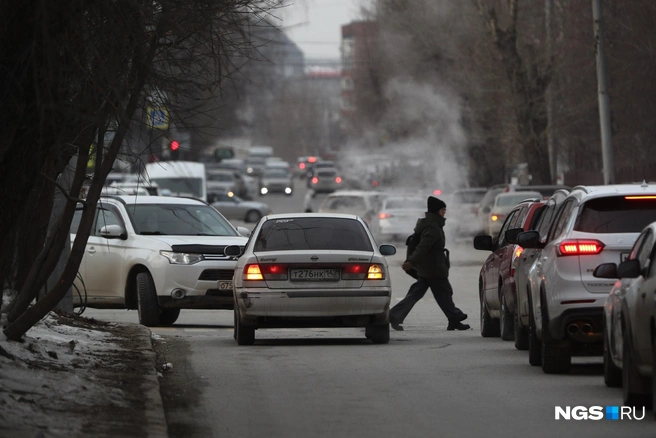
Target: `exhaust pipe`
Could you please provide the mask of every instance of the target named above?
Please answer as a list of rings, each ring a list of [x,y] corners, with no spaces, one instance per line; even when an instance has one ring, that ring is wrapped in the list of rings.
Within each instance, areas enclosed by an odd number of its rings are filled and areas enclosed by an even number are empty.
[[[171,294],[171,297],[174,299],[181,299],[185,297],[186,295],[186,291],[182,289],[174,289]]]
[[[589,334],[593,333],[593,329],[591,325],[589,323],[585,323],[581,325],[581,332],[585,334]]]
[[[573,323],[568,325],[567,330],[570,335],[573,335],[579,332],[580,328],[580,327],[576,324]]]

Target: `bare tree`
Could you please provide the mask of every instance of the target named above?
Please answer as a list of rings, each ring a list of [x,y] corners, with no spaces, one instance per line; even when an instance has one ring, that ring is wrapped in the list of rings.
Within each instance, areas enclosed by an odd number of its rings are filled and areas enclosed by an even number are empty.
[[[0,31],[5,62],[2,69],[3,107],[0,122],[5,134],[0,142],[0,185],[2,204],[0,211],[0,247],[14,249],[0,254],[3,287],[20,291],[15,299],[1,310],[9,322],[3,330],[9,339],[17,340],[59,302],[73,283],[91,228],[103,184],[140,109],[146,108],[154,88],[171,105],[174,100],[198,96],[201,89],[218,90],[227,69],[223,64],[232,52],[243,50],[249,44],[244,29],[258,16],[276,5],[276,0],[255,1],[247,0],[176,2],[172,1],[120,0],[109,2],[62,0],[63,1],[0,5],[4,24]],[[57,284],[41,299],[30,305],[53,270],[69,238],[69,230],[77,204],[83,205],[83,212],[66,266]],[[67,198],[66,206],[53,227],[47,226],[55,190],[60,190]],[[73,156],[78,158],[70,190],[59,184],[58,177]],[[95,165],[86,198],[81,200],[79,194],[87,176],[87,164],[93,152]],[[105,131],[115,125],[113,141],[105,148]]]

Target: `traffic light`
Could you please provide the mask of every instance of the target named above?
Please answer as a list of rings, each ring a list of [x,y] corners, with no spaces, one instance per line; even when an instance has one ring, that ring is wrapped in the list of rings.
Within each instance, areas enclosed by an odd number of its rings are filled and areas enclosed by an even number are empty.
[[[179,155],[180,143],[176,140],[172,140],[169,147],[170,151],[170,159],[173,160],[177,160],[179,159]]]

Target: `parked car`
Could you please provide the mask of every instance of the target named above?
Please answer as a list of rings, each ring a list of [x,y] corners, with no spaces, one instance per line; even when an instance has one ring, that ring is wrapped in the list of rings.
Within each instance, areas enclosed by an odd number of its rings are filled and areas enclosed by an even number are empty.
[[[372,191],[342,190],[328,194],[319,207],[319,213],[338,213],[351,214],[359,216],[369,225],[379,210],[384,198],[384,193]]]
[[[309,179],[310,185],[310,189],[317,193],[330,193],[343,187],[344,183],[343,179],[335,168],[321,168],[315,172],[313,176]]]
[[[607,263],[599,265],[592,274],[597,278],[618,279],[605,301],[603,331],[604,381],[610,387],[623,386],[623,404],[629,406],[645,406],[651,403],[654,393],[652,385],[656,339],[656,328],[654,316],[654,307],[656,296],[656,221],[645,228],[637,239],[627,259],[621,263]]]
[[[521,254],[522,248],[515,244],[518,233],[531,229],[535,224],[535,217],[545,203],[538,200],[521,202],[509,212],[496,239],[488,235],[474,237],[474,248],[480,250],[491,251],[481,268],[479,277],[480,329],[482,337],[493,337],[500,336],[504,340],[514,340],[514,314],[516,292],[515,288],[513,260]]]
[[[283,193],[290,197],[293,193],[294,185],[293,176],[289,170],[282,168],[277,168],[266,168],[260,177],[260,195],[262,196],[273,193]]]
[[[382,201],[381,210],[373,217],[371,226],[374,236],[383,240],[400,240],[405,241],[408,236],[412,234],[419,218],[423,218],[426,210],[426,197],[394,195],[390,195]]]
[[[262,202],[252,201],[246,201],[235,195],[231,196],[227,194],[217,194],[214,201],[211,205],[219,211],[225,218],[232,220],[242,220],[249,223],[255,223],[259,221],[261,217],[271,214],[271,210],[268,204]]]
[[[541,243],[539,231],[522,232],[518,237],[518,243],[525,248],[542,248],[541,256],[529,270],[530,306],[529,352],[540,348],[542,369],[547,373],[561,373],[569,371],[573,354],[602,354],[603,326],[603,305],[614,283],[592,276],[594,269],[601,263],[618,263],[627,257],[641,230],[656,219],[656,187],[647,185],[576,186],[562,203],[545,243]]]
[[[529,350],[529,315],[528,272],[535,261],[539,259],[542,249],[538,248],[523,248],[519,257],[514,257],[513,263],[515,290],[516,290],[514,310],[514,329],[515,347],[520,350]],[[537,223],[528,229],[538,231],[541,243],[546,242],[548,233],[560,206],[569,193],[569,190],[562,189],[556,191],[536,213]],[[537,352],[533,349],[529,356],[529,363],[536,365],[541,365],[541,356],[530,356]]]
[[[474,187],[455,190],[454,192],[444,197],[449,212],[449,216],[458,220],[453,225],[452,232],[459,237],[467,237],[485,233],[484,230],[479,226],[478,215],[479,206],[488,189],[483,187]],[[433,194],[437,197],[441,194]]]
[[[507,216],[519,202],[530,199],[536,201],[542,199],[540,192],[528,191],[519,192],[501,193],[496,196],[494,203],[488,217],[487,225],[485,229],[487,234],[491,236],[496,237],[500,231],[503,224]]]
[[[249,231],[245,228],[236,229],[218,212],[205,202],[196,199],[154,196],[112,196],[100,198],[94,223],[79,270],[79,278],[75,284],[81,295],[74,296],[74,304],[95,308],[122,308],[138,310],[139,323],[147,326],[170,325],[176,321],[181,309],[233,309],[232,277],[236,263],[235,259],[224,254],[224,248],[229,245],[244,246]],[[71,230],[73,241],[82,213],[81,204],[75,214]]]
[[[374,343],[384,344],[389,342],[389,310],[391,299],[391,285],[389,268],[384,256],[395,254],[396,248],[390,245],[382,245],[377,248],[374,239],[362,219],[353,215],[310,213],[269,215],[259,222],[244,250],[237,246],[226,247],[226,254],[239,258],[234,271],[234,303],[235,339],[240,346],[254,344],[256,330],[266,328],[307,327],[365,327],[365,336]]]

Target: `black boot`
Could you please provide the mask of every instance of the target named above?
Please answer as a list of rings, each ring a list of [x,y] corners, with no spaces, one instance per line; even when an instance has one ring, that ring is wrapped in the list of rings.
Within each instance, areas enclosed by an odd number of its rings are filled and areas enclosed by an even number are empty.
[[[451,331],[456,330],[468,330],[471,328],[468,324],[464,324],[459,321],[450,321],[447,327],[447,330]]]
[[[395,330],[399,331],[403,331],[405,329],[399,324],[401,324],[398,320],[392,319],[390,319],[390,323],[392,328]]]

